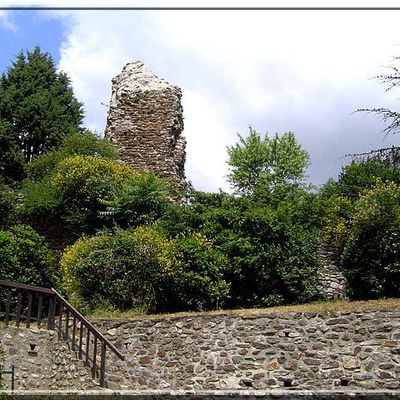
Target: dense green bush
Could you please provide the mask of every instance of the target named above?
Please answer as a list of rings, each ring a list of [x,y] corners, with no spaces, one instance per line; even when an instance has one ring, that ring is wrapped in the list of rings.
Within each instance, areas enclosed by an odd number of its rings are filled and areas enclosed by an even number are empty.
[[[93,232],[97,229],[103,227],[104,222],[99,216],[100,211],[104,211],[106,207],[101,201],[105,199],[111,199],[115,193],[122,189],[123,185],[136,174],[130,166],[112,160],[94,156],[87,156],[75,155],[66,158],[59,162],[49,175],[45,175],[43,179],[36,181],[29,180],[25,182],[23,188],[24,199],[20,214],[27,219],[51,218],[62,223],[66,223],[73,227],[78,233],[85,232]]]
[[[141,307],[147,309],[154,309],[162,295],[159,291],[162,283],[166,279],[172,274],[174,265],[170,242],[156,229],[148,227],[139,227],[134,230],[118,230],[113,234],[106,234],[87,238],[83,238],[65,250],[61,262],[64,286],[68,293],[77,295],[92,307],[105,302],[117,308],[124,309],[131,307]]]
[[[12,190],[5,185],[0,182],[0,229],[6,229],[15,222],[16,216],[16,207],[15,202],[16,204],[15,194]]]
[[[298,195],[292,200],[271,205],[245,197],[238,198],[224,193],[214,194],[196,193],[193,207],[185,207],[180,211],[175,211],[164,216],[160,224],[173,236],[181,232],[193,230],[201,232],[212,239],[213,247],[228,258],[227,266],[224,270],[224,280],[230,284],[229,298],[225,304],[229,307],[250,307],[303,302],[317,298],[316,281],[319,264],[317,253],[318,244],[317,231],[313,224],[313,197],[306,193],[302,196]]]
[[[77,221],[80,220],[79,206],[70,204],[69,203],[66,207],[62,194],[54,181],[54,177],[57,173],[58,168],[62,169],[65,164],[69,165],[74,162],[77,169],[82,168],[82,172],[88,181],[89,176],[87,164],[92,162],[93,158],[99,158],[99,162],[93,161],[94,166],[106,163],[113,164],[117,156],[116,148],[107,140],[99,138],[88,130],[82,133],[73,132],[64,138],[59,149],[50,149],[47,153],[34,157],[25,167],[28,177],[23,183],[22,190],[24,200],[19,211],[23,219],[32,220],[52,219],[57,223],[62,223],[62,220],[74,219],[75,210],[78,209]],[[101,173],[94,174],[93,179],[102,178]],[[93,198],[98,194],[99,190],[96,191],[96,185],[94,185]],[[68,178],[72,179],[77,179],[77,175]],[[83,156],[75,160],[73,156]],[[73,210],[68,210],[69,204]],[[85,194],[80,193],[81,197]]]
[[[114,234],[107,234],[81,239],[65,250],[61,262],[64,287],[72,298],[79,298],[91,307],[107,305],[121,309],[136,307],[147,310],[166,311],[212,309],[222,305],[227,296],[229,286],[223,279],[223,270],[227,260],[211,247],[211,243],[202,235],[194,234],[174,240],[167,239],[158,228],[143,227],[127,230],[117,229]]]
[[[117,157],[117,151],[110,141],[98,137],[89,131],[84,131],[83,133],[73,132],[64,138],[59,148],[50,150],[42,155],[34,157],[25,167],[28,177],[34,181],[40,181],[54,171],[58,164],[67,158],[76,155],[101,157],[106,159],[115,160]]]
[[[367,299],[383,297],[400,297],[400,185],[393,182],[377,182],[375,187],[362,192],[354,207],[354,211],[349,226],[347,239],[345,243],[342,258],[342,266],[349,281],[352,298]]]
[[[174,267],[174,273],[171,277],[171,292],[164,307],[160,306],[166,310],[194,310],[217,309],[224,305],[229,295],[229,284],[223,279],[223,273],[228,261],[227,258],[213,248],[211,243],[204,235],[197,233],[193,233],[172,242],[175,266]]]
[[[110,221],[115,225],[122,227],[135,227],[142,224],[148,224],[156,221],[164,213],[169,202],[168,197],[169,192],[166,183],[162,180],[158,178],[152,173],[144,174],[133,174],[123,185],[121,189],[113,192],[111,200],[103,200],[102,202],[106,207],[106,211],[99,212],[104,219]]]
[[[166,183],[151,173],[141,173],[134,170],[129,165],[104,157],[89,155],[74,155],[63,158],[59,154],[67,154],[62,148],[53,153],[62,159],[54,165],[45,161],[43,165],[38,162],[46,158],[47,154],[36,159],[33,163],[34,176],[38,177],[43,175],[42,179],[25,181],[23,187],[24,200],[20,213],[24,218],[36,220],[44,218],[56,220],[71,227],[77,232],[78,236],[82,233],[93,234],[97,229],[116,227],[132,227],[153,222],[163,214],[169,201],[169,191]],[[92,143],[93,139],[90,135],[87,143]],[[80,146],[81,151],[86,146]],[[111,150],[104,144],[105,149]],[[43,170],[50,171],[43,174]]]
[[[8,231],[0,231],[0,275],[2,279],[43,286],[51,286],[55,284],[56,275],[54,268],[54,259],[52,253],[46,245],[43,238],[34,231],[31,227],[22,225],[13,227]]]

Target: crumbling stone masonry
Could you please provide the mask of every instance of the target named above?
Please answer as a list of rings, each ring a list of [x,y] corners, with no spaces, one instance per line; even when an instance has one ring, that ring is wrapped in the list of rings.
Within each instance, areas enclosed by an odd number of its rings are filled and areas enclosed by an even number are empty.
[[[156,76],[144,63],[139,61],[126,64],[121,73],[112,80],[112,91],[105,135],[119,147],[121,160],[130,164],[136,169],[148,172],[152,171],[158,175],[169,180],[177,188],[182,190],[185,186],[185,178],[184,167],[186,155],[185,150],[186,141],[181,135],[183,128],[183,110],[181,104],[181,89]]]
[[[321,263],[319,290],[325,299],[347,298],[348,283],[346,278],[342,272],[339,265],[339,250],[332,244],[326,242],[321,245],[319,252],[319,255]]]

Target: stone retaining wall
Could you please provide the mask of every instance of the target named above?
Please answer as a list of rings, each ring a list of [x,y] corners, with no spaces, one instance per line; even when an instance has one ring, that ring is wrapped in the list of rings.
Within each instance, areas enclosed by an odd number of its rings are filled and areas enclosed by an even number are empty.
[[[115,390],[249,390],[294,389],[298,390],[335,389],[369,389],[392,390],[400,389],[400,308],[386,311],[328,313],[275,313],[202,315],[128,320],[98,320],[93,322],[126,356],[126,361],[121,361],[110,355],[107,364],[106,380],[109,388]],[[1,333],[8,363],[13,362],[17,368],[19,388],[68,388],[95,387],[89,376],[89,372],[73,357],[64,343],[56,343],[54,336],[45,331],[39,331],[8,328]],[[33,335],[38,338],[39,348],[47,351],[38,351],[37,356],[25,359]]]
[[[294,313],[246,315],[193,316],[170,319],[151,319],[124,321],[106,320],[98,321],[97,326],[126,354],[127,362],[115,362],[110,366],[109,386],[130,389],[261,389],[291,387],[299,389],[329,389],[345,386],[374,389],[399,389],[400,365],[400,310],[389,311],[358,313]]]
[[[114,400],[117,398],[120,400],[234,400],[275,400],[279,399],[284,400],[356,400],[392,400],[400,398],[400,391],[290,391],[274,390],[272,391],[203,391],[197,392],[173,391],[105,391],[43,392],[26,392],[0,393],[0,397],[25,400],[82,400]]]
[[[84,367],[82,361],[77,358],[75,353],[70,350],[66,343],[58,342],[56,333],[52,331],[11,327],[0,330],[0,340],[5,353],[5,362],[4,366],[6,370],[10,370],[12,365],[15,365],[15,388],[21,390],[58,389],[94,389],[98,387],[98,384],[92,380],[88,369]],[[4,375],[4,389],[10,389],[10,375]]]

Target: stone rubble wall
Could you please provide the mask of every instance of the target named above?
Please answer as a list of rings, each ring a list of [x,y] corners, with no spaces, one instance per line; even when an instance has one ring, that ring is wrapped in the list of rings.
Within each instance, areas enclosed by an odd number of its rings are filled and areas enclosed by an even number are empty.
[[[92,321],[126,357],[125,361],[118,360],[115,355],[108,354],[106,380],[108,388],[114,390],[249,390],[393,390],[400,389],[400,308],[385,311],[318,313],[309,312],[285,313],[230,314],[181,316],[124,320],[108,319]],[[8,328],[0,333],[6,354],[7,365],[15,364],[18,376],[17,387],[27,389],[63,389],[96,387],[96,383],[91,380],[89,370],[82,366],[82,361],[74,359],[73,354],[64,343],[57,343],[54,334],[43,331]],[[37,356],[29,355],[29,343],[38,343]]]
[[[186,156],[185,150],[186,142],[181,133],[183,129],[183,111],[181,103],[182,92],[180,88],[167,82],[153,74],[147,66],[138,61],[126,65],[121,73],[112,80],[112,92],[105,134],[119,148],[121,160],[128,163],[138,170],[151,171],[168,180],[179,189],[183,189],[185,185],[185,177],[184,168]]]
[[[347,313],[330,313],[326,314],[306,313],[263,314],[252,316],[223,315],[122,321],[109,320],[97,321],[98,327],[126,354],[126,362],[112,362],[108,378],[110,388],[133,389],[171,389],[198,390],[221,389],[267,389],[291,387],[297,389],[329,389],[347,387],[366,389],[399,389],[400,365],[400,309],[386,312]]]
[[[279,399],[284,400],[356,400],[396,400],[400,398],[400,391],[355,391],[351,390],[317,391],[279,390],[263,391],[255,390],[245,391],[241,390],[234,391],[230,390],[216,391],[170,391],[166,390],[158,391],[108,391],[70,391],[66,392],[48,391],[23,392],[19,391],[11,393],[7,392],[0,393],[0,398],[9,398],[13,400],[88,400],[123,400],[234,400],[275,400]]]
[[[339,264],[339,253],[335,246],[324,243],[320,249],[319,254],[321,265],[320,275],[321,277],[319,284],[319,290],[323,297],[327,299],[335,299],[346,298],[347,296],[348,285],[347,280],[340,269]]]
[[[52,390],[61,389],[65,390],[70,389],[97,389],[99,384],[91,379],[90,370],[84,367],[83,363],[69,347],[65,342],[58,342],[58,338],[54,331],[49,331],[42,329],[28,329],[21,327],[19,328],[11,326],[0,330],[0,341],[5,352],[5,359],[4,368],[11,371],[11,366],[15,365],[15,388],[18,390],[36,390],[43,389]],[[4,375],[4,390],[10,389],[11,385],[11,375]]]

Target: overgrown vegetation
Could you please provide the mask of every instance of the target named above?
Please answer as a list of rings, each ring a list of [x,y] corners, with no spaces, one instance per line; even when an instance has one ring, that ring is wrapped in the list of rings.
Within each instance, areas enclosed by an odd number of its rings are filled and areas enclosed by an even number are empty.
[[[306,169],[311,160],[292,132],[272,136],[260,134],[251,128],[248,137],[238,135],[238,143],[228,148],[229,180],[234,194],[193,192],[190,202],[175,203],[172,189],[161,179],[153,174],[135,170],[118,160],[117,149],[107,141],[81,128],[81,105],[75,100],[67,77],[56,73],[48,56],[35,49],[33,53],[19,55],[15,64],[2,79],[0,106],[11,112],[13,79],[25,85],[18,74],[27,76],[28,83],[33,75],[50,91],[54,82],[72,108],[72,114],[33,97],[31,102],[49,106],[54,112],[42,114],[51,121],[49,130],[38,123],[33,132],[41,132],[32,143],[28,132],[24,138],[11,126],[7,114],[0,112],[0,148],[5,150],[0,155],[0,171],[3,178],[0,188],[0,269],[2,278],[47,286],[56,285],[77,305],[88,312],[100,307],[109,311],[130,310],[164,312],[226,308],[261,307],[303,303],[321,300],[318,285],[320,267],[319,248],[325,241],[336,246],[341,266],[349,281],[351,298],[368,299],[400,295],[400,169],[396,159],[381,157],[355,159],[343,169],[337,180],[329,180],[319,191],[307,182]],[[49,250],[53,233],[46,230],[50,225],[69,233],[70,245],[63,249]],[[29,107],[19,103],[14,108],[25,107],[29,115]],[[43,233],[43,238],[28,224]]]
[[[63,138],[74,132],[80,131],[81,122],[83,117],[82,104],[78,102],[74,96],[70,81],[66,74],[56,71],[54,61],[50,54],[41,52],[40,48],[36,47],[32,52],[20,52],[11,67],[0,77],[0,176],[8,182],[18,181],[24,177],[24,163],[29,162],[32,158],[60,145]]]

